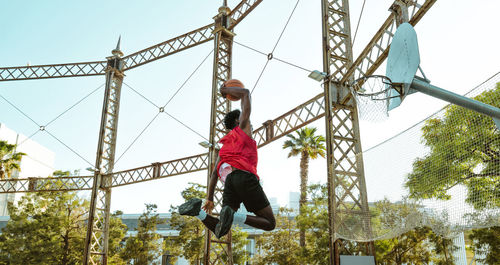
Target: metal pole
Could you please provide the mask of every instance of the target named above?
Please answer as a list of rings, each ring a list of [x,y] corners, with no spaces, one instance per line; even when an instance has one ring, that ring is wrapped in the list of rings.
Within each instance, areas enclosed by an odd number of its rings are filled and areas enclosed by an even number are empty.
[[[226,133],[223,122],[224,115],[231,110],[231,105],[230,101],[222,98],[219,92],[219,89],[223,82],[231,78],[232,54],[232,46],[234,33],[228,30],[230,19],[229,15],[231,11],[224,3],[219,9],[218,15],[214,17],[215,22],[214,37],[214,57],[213,70],[212,89],[209,142],[210,142],[208,162],[207,186],[209,182],[211,174],[216,165],[217,155],[216,144]],[[226,236],[220,240],[214,240],[210,231],[206,228],[205,233],[204,256],[203,265],[216,264],[233,264],[232,256],[231,239],[232,235],[231,232]],[[222,203],[222,192],[223,188],[219,182],[214,193],[214,200],[215,208],[211,214],[218,216]],[[224,256],[228,257],[226,261],[222,260]]]
[[[411,88],[418,91],[433,97],[435,97],[443,100],[457,105],[486,115],[492,117],[498,128],[500,129],[500,109],[490,105],[459,95],[447,90],[438,87],[417,78],[414,78],[412,83]]]
[[[322,13],[322,34],[323,56],[323,71],[327,74],[327,78],[324,83],[325,116],[326,136],[325,138],[327,147],[327,174],[328,208],[328,224],[329,246],[329,264],[338,264],[335,260],[336,256],[335,239],[335,228],[334,219],[335,213],[334,209],[335,201],[333,178],[333,166],[332,137],[331,133],[332,129],[331,123],[332,119],[330,88],[331,82],[329,78],[330,74],[330,60],[328,38],[328,1],[323,0],[321,1]]]
[[[120,39],[116,48],[112,51],[113,56],[107,58],[108,60],[106,72],[106,87],[104,96],[98,145],[96,159],[94,179],[87,225],[87,231],[84,249],[84,255],[83,264],[107,264],[108,239],[109,235],[109,221],[111,197],[111,180],[109,174],[113,172],[117,134],[117,129],[121,90],[121,86],[123,81],[123,61],[120,57],[124,55],[120,50]]]

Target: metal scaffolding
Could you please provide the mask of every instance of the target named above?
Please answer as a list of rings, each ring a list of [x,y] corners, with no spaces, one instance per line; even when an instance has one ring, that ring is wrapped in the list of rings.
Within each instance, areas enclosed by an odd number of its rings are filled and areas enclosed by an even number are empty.
[[[7,81],[102,75],[106,76],[105,90],[95,167],[93,176],[12,179],[0,180],[0,193],[87,190],[92,190],[83,264],[107,264],[107,249],[111,195],[111,188],[204,170],[208,170],[208,176],[215,166],[216,144],[226,133],[222,123],[224,115],[231,110],[231,103],[220,96],[218,90],[224,81],[231,78],[232,48],[235,27],[260,4],[263,0],[243,0],[231,10],[225,1],[218,11],[213,23],[124,57],[120,49],[120,41],[106,61],[0,68],[0,81]],[[437,0],[396,0],[390,8],[392,12],[359,56],[353,61],[348,0],[322,0],[323,50],[323,70],[326,74],[323,92],[276,118],[268,121],[254,131],[254,138],[260,148],[324,116],[326,127],[330,252],[330,264],[339,264],[339,254],[345,250],[343,241],[338,238],[337,232],[340,228],[370,233],[370,219],[363,165],[357,108],[348,87],[352,80],[374,73],[387,57],[390,43],[398,24],[405,20],[415,26]],[[125,71],[207,42],[214,40],[214,52],[209,142],[211,143],[208,153],[200,154],[113,173],[121,88]],[[205,247],[204,264],[232,264],[231,234],[220,240],[215,240],[207,229],[205,237]],[[222,202],[222,188],[219,183],[214,196],[216,207],[213,214],[217,215]],[[348,216],[355,216],[361,220],[361,227],[349,227],[342,221]],[[365,254],[374,255],[373,243],[366,243]]]

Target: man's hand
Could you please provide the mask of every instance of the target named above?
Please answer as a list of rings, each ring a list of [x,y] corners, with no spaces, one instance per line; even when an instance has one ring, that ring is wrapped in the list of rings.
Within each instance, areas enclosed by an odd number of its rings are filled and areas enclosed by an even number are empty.
[[[214,202],[209,200],[207,200],[202,207],[203,210],[205,210],[205,212],[209,213],[213,210],[214,206]]]

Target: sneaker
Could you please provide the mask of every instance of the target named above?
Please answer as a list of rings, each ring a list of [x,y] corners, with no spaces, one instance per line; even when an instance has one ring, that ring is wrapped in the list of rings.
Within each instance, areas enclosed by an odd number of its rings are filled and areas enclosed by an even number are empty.
[[[215,234],[219,239],[225,235],[230,231],[232,225],[234,213],[235,212],[232,208],[228,206],[224,206],[221,211],[220,216],[220,220],[217,224],[215,230]]]
[[[179,206],[178,210],[180,215],[197,216],[200,212],[201,208],[202,200],[197,198],[193,198],[183,204]]]

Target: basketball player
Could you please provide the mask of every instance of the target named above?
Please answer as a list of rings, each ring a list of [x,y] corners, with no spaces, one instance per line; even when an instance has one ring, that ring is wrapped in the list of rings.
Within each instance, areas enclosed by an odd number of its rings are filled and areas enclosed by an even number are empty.
[[[222,96],[231,100],[241,100],[241,110],[233,110],[225,115],[224,124],[229,132],[219,141],[223,145],[219,152],[216,167],[212,173],[208,188],[208,198],[202,207],[202,200],[196,198],[190,200],[179,207],[179,213],[182,215],[195,216],[201,220],[205,226],[213,232],[219,238],[227,234],[230,230],[233,223],[241,226],[244,224],[271,232],[275,227],[275,219],[269,202],[260,184],[256,169],[257,165],[257,148],[256,143],[252,136],[252,127],[250,121],[251,106],[250,93],[239,80],[233,79],[225,82],[220,89]],[[223,203],[220,215],[220,220],[207,214],[214,208],[213,200],[217,179],[221,180],[224,184]],[[242,201],[248,211],[253,212],[256,216],[236,213]]]

